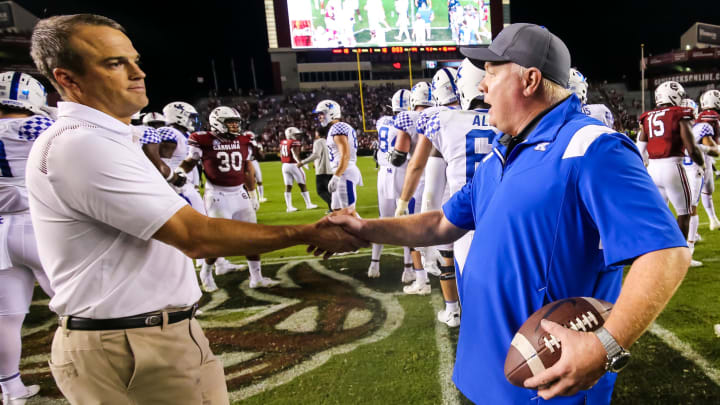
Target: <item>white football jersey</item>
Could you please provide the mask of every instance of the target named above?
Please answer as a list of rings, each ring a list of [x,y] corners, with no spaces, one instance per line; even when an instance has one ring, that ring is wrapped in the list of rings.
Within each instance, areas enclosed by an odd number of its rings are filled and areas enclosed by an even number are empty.
[[[473,177],[476,167],[485,156],[492,151],[492,144],[499,131],[489,124],[488,110],[482,109],[475,110],[447,110],[434,115],[428,124],[424,135],[432,142],[434,147],[441,153],[448,165],[446,172],[451,194],[458,191]]]
[[[54,121],[44,116],[35,115],[30,117],[0,119],[0,213],[11,213],[23,211],[28,208],[27,193],[25,183],[25,176],[27,159],[34,142],[40,134],[52,125]]]
[[[173,171],[187,158],[189,150],[188,148],[187,137],[184,133],[172,127],[160,127],[157,131],[162,142],[175,142],[177,145],[171,158],[161,158]],[[199,173],[196,167],[191,172],[187,174],[187,182],[195,185],[199,185]]]
[[[394,147],[397,139],[398,131],[395,127],[394,122],[394,118],[390,116],[383,116],[377,120],[376,125],[378,133],[378,145],[377,160],[379,166],[388,167],[393,167],[388,158]]]
[[[404,111],[399,113],[395,118],[394,125],[396,129],[404,131],[410,136],[411,142],[411,146],[409,152],[409,157],[402,167],[406,167],[413,154],[418,141],[418,125],[422,115],[422,113],[428,109],[421,111]]]
[[[356,166],[358,144],[356,131],[348,124],[343,122],[339,122],[332,125],[328,132],[327,140],[327,144],[329,155],[330,164],[333,169],[337,169],[340,162],[341,158],[337,145],[334,140],[334,136],[346,136],[349,150],[349,159],[348,166]]]
[[[583,106],[582,109],[585,114],[602,122],[606,126],[613,129],[614,122],[614,118],[612,112],[603,104],[589,104]]]
[[[714,132],[713,127],[709,124],[705,122],[697,122],[692,128],[695,143],[699,145],[703,144],[703,138],[707,137],[714,138]],[[693,165],[697,166],[694,162],[690,157],[687,151],[685,151],[684,165],[689,166]],[[712,159],[707,153],[703,153],[706,164],[706,168],[711,168],[713,163]]]

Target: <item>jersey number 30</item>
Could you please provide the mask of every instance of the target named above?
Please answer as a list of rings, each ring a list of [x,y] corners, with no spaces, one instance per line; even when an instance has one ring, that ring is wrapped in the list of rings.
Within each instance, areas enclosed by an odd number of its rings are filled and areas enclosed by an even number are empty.
[[[239,172],[242,168],[242,160],[243,160],[241,152],[237,151],[234,151],[229,154],[226,152],[222,151],[217,153],[217,157],[220,161],[218,167],[221,172],[228,172],[232,169]]]

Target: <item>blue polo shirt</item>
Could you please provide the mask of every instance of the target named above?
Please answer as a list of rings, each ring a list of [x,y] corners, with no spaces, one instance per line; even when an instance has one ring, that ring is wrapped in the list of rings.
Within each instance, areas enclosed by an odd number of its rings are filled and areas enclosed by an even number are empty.
[[[621,287],[622,265],[645,253],[666,248],[687,246],[673,216],[644,167],[638,151],[630,139],[604,126],[598,121],[582,113],[579,99],[573,95],[553,108],[542,117],[523,143],[518,144],[508,155],[497,137],[493,143],[493,151],[479,165],[471,182],[453,196],[443,207],[445,218],[458,227],[475,231],[462,277],[458,282],[463,310],[453,380],[462,393],[475,403],[520,404],[556,403],[569,404],[609,404],[616,375],[608,373],[590,390],[581,392],[574,396],[545,401],[538,397],[536,391],[512,386],[504,377],[504,361],[514,334],[531,314],[549,302],[572,296],[589,296],[615,303]]]

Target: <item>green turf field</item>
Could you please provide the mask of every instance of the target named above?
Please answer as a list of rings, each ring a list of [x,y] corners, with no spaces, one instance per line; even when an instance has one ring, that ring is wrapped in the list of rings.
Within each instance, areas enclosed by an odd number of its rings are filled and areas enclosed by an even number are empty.
[[[280,287],[258,291],[247,288],[247,271],[216,277],[220,290],[212,294],[204,294],[200,303],[204,313],[199,317],[215,353],[223,359],[232,403],[246,404],[449,404],[468,403],[450,382],[457,331],[435,321],[435,312],[443,307],[438,280],[431,276],[433,292],[429,297],[405,296],[401,292],[402,251],[397,248],[388,248],[382,259],[380,279],[368,279],[369,250],[321,261],[305,255],[303,246],[274,252],[263,256],[263,273],[282,280]],[[627,369],[618,377],[613,404],[720,404],[720,341],[712,332],[713,323],[720,323],[720,231],[709,232],[704,210],[700,208],[700,231],[704,240],[697,245],[695,257],[705,263],[704,267],[690,269],[685,281],[653,327],[631,349],[633,359]],[[47,368],[49,345],[57,321],[47,307],[47,300],[38,292],[25,325],[21,369],[25,383],[41,383],[42,398],[30,400],[28,404],[63,403]],[[260,222],[270,224],[307,223],[323,217],[325,209],[306,211],[298,191],[293,191],[294,205],[302,210],[294,213],[285,213],[280,162],[262,162],[266,196],[270,201],[261,205],[258,216]],[[363,217],[377,217],[375,164],[370,157],[360,157],[358,163],[366,184],[358,189],[358,210]],[[313,202],[321,206],[321,200],[314,192],[314,172],[309,169],[307,179]]]
[[[453,42],[449,27],[448,10],[447,0],[435,0],[431,1],[434,18],[431,23],[432,29],[432,37],[429,42],[435,44],[452,44]],[[407,46],[412,44],[406,40],[405,42],[396,41],[394,38],[399,35],[399,31],[396,26],[399,15],[395,10],[395,0],[382,0],[383,5],[386,17],[386,21],[390,28],[386,33],[387,46],[399,45],[403,45]],[[371,37],[368,24],[367,12],[365,8],[368,0],[359,0],[360,19],[356,17],[356,21],[353,28],[358,46],[372,46],[377,44],[370,43]],[[326,27],[325,18],[320,9],[315,7],[313,2],[312,9],[313,27],[321,26]],[[406,0],[410,2],[409,11],[410,19],[411,23],[416,10],[413,0]],[[477,8],[477,0],[460,0],[461,6],[470,5],[475,5]],[[487,30],[490,31],[490,22],[488,22]],[[412,32],[412,22],[408,31]],[[484,2],[489,7],[489,1]]]

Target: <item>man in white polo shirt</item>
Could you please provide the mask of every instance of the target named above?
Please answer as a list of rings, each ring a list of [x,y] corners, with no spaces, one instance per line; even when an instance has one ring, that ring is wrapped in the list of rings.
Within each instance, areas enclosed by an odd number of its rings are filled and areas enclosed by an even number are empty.
[[[190,258],[256,254],[300,243],[310,243],[321,248],[315,254],[357,249],[363,242],[340,244],[342,230],[318,224],[273,227],[222,219],[212,219],[198,213],[176,194],[143,154],[129,124],[131,115],[147,105],[143,72],[138,65],[139,56],[119,23],[101,16],[82,14],[53,17],[39,21],[33,32],[31,54],[39,70],[50,80],[66,101],[59,103],[58,121],[39,137],[29,156],[27,168],[29,203],[42,264],[56,293],[49,305],[61,318],[53,341],[50,367],[58,387],[71,403],[134,403],[227,404],[228,400],[222,364],[212,353],[200,327],[194,317],[195,305],[201,294]]]

